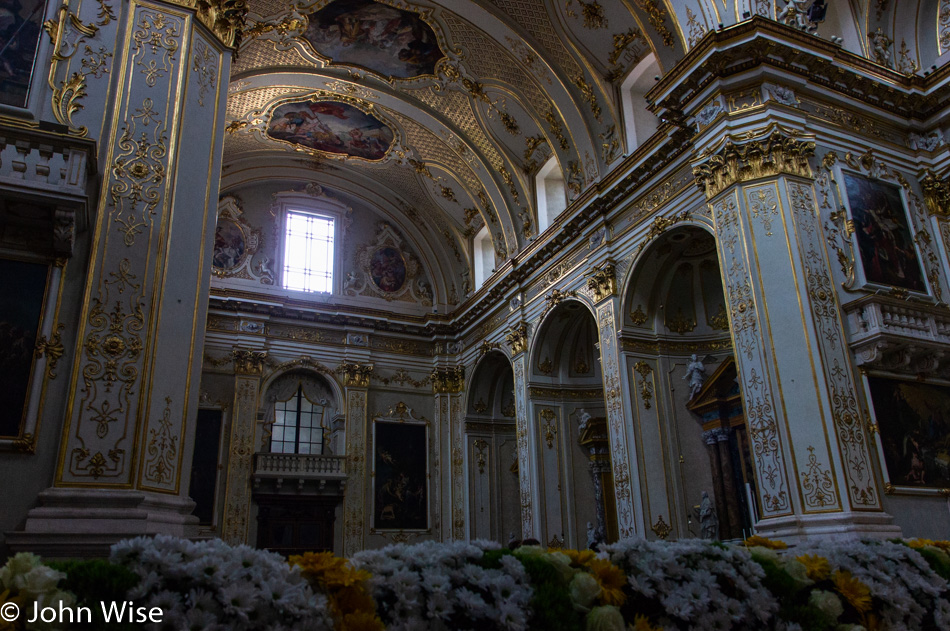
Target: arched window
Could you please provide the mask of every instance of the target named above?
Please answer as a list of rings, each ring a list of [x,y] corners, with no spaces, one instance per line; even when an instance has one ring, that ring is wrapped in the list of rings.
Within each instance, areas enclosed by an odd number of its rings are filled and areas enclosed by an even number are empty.
[[[656,116],[647,109],[646,93],[655,85],[655,77],[661,74],[655,55],[651,53],[638,63],[631,71],[623,82],[621,90],[628,151],[632,151],[638,146],[642,144],[657,130],[659,122]]]
[[[567,208],[567,199],[565,182],[556,157],[552,156],[539,171],[536,177],[536,184],[539,230],[543,231]]]
[[[289,399],[275,402],[275,420],[272,431],[271,442],[271,453],[322,454],[328,429],[325,415],[327,400],[311,402],[304,393],[302,385],[298,385],[297,389]]]
[[[474,238],[474,257],[475,289],[480,288],[488,277],[494,272],[495,261],[492,237],[487,225],[483,227]]]

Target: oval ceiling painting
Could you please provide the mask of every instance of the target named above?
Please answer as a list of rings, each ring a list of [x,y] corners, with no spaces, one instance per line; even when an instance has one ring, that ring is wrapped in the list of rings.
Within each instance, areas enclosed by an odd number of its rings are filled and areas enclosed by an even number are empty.
[[[435,66],[444,55],[439,46],[434,30],[415,13],[370,0],[336,0],[309,15],[309,26],[304,36],[318,53],[336,63],[357,65],[387,77],[406,78],[435,74]]]
[[[335,101],[298,101],[284,104],[274,110],[267,128],[267,134],[272,138],[297,144],[318,151],[331,154],[350,156],[373,161],[383,159],[395,140],[393,131],[378,119],[349,104]]]

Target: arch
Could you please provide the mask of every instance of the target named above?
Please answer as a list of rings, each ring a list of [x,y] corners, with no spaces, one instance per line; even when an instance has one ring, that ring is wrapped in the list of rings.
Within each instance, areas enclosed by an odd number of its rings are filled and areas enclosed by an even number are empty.
[[[473,238],[473,251],[474,289],[478,290],[495,271],[495,253],[494,244],[489,227],[485,224]]]
[[[298,365],[289,367],[267,380],[266,387],[261,388],[259,418],[263,418],[263,422],[260,426],[260,437],[256,447],[263,452],[271,451],[270,444],[275,422],[274,407],[299,387],[303,389],[303,395],[312,403],[319,403],[326,416],[322,420],[322,424],[328,431],[324,444],[324,453],[339,455],[345,455],[344,430],[345,432],[344,399],[338,391],[338,384],[325,373],[307,366]]]

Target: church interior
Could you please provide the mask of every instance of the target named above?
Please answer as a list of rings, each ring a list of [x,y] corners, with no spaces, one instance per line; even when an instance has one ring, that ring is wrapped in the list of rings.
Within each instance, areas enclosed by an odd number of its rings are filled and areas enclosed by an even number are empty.
[[[159,533],[240,543],[288,554],[323,549],[344,556],[398,542],[534,539],[555,550],[629,538],[741,540],[754,533],[791,542],[819,539],[945,538],[950,526],[950,102],[950,0],[814,0],[5,0],[0,9],[0,437],[0,555],[27,550],[54,557],[102,555],[121,538]]]

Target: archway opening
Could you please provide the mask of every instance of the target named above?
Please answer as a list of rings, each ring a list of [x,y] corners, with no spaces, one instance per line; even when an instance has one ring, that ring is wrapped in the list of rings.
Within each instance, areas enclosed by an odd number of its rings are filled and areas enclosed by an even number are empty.
[[[541,490],[542,536],[549,547],[567,546],[582,549],[599,542],[617,540],[617,531],[613,484],[610,462],[601,363],[596,323],[590,311],[580,301],[568,300],[558,305],[544,318],[531,353],[529,388],[529,420],[536,435],[536,460]]]
[[[504,543],[513,538],[520,538],[522,530],[520,510],[518,458],[515,425],[514,375],[510,362],[504,354],[494,351],[484,356],[475,369],[468,391],[465,427],[466,444],[468,452],[468,478],[470,526],[469,536],[474,539],[490,539]]]

